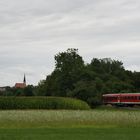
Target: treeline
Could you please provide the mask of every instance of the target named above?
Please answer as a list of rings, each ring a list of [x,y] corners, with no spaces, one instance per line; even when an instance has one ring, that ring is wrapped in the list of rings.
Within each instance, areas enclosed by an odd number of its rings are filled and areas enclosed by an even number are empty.
[[[101,104],[101,100],[102,94],[109,93],[121,93],[140,92],[140,72],[135,72],[129,71],[124,69],[123,63],[117,60],[113,60],[109,58],[100,59],[96,58],[93,58],[89,64],[85,64],[83,58],[78,54],[78,50],[76,49],[68,49],[67,51],[58,53],[55,57],[55,68],[53,72],[49,75],[47,76],[45,80],[41,80],[38,85],[39,86],[33,87],[34,86],[29,86],[24,89],[9,89],[14,91],[4,93],[4,95],[13,95],[18,96],[22,95],[29,96],[35,95],[33,96],[49,96],[68,97],[77,98],[86,101],[90,106],[94,106],[100,104]]]

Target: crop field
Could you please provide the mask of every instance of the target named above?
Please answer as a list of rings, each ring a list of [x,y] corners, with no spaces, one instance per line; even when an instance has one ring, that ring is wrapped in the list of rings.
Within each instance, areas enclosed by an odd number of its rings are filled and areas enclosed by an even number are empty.
[[[0,140],[29,140],[27,139],[34,140],[47,140],[45,139],[52,140],[93,140],[91,139],[100,140],[140,140],[140,110],[118,110],[94,109],[92,110],[84,111],[62,110],[10,110],[0,111]]]

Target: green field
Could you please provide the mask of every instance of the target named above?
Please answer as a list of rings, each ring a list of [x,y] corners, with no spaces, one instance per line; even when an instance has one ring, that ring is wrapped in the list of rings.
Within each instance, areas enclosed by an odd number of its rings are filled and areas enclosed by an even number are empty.
[[[0,111],[0,140],[47,140],[45,139],[52,140],[94,140],[92,139],[99,140],[140,140],[140,111],[120,110],[116,110],[118,109],[112,110],[95,109],[93,110],[86,111],[82,111],[52,110],[18,110],[4,111]]]

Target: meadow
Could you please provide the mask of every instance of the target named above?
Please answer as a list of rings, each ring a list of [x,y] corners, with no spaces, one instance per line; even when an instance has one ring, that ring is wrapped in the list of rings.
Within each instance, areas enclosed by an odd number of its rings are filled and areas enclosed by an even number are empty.
[[[112,110],[104,109],[94,109],[92,110],[83,111],[69,110],[0,110],[0,140],[28,140],[26,139],[35,140],[42,140],[46,139],[51,140],[88,140],[94,139],[99,140],[132,140],[130,139],[136,140],[140,139],[140,110],[130,110],[110,109]]]

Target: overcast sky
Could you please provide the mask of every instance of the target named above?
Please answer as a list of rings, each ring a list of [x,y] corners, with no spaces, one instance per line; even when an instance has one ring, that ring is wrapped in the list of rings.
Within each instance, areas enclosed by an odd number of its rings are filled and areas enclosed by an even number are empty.
[[[90,62],[93,57],[102,58],[109,57],[123,61],[125,68],[131,70],[140,71],[140,31],[140,0],[0,0],[0,86],[5,86],[7,85],[14,86],[15,82],[22,82],[24,73],[26,74],[28,84],[37,84],[42,79],[43,79],[54,70],[54,55],[59,52],[67,50],[67,48],[79,48],[79,53],[84,59],[86,63]]]

